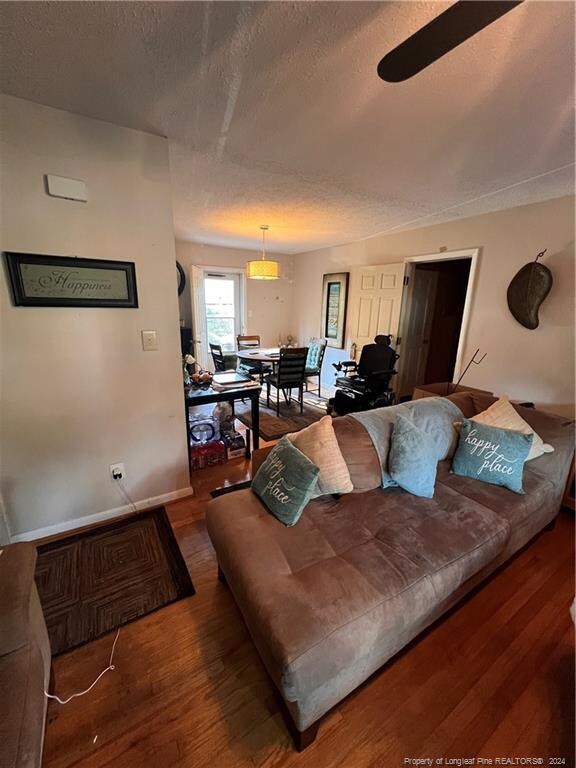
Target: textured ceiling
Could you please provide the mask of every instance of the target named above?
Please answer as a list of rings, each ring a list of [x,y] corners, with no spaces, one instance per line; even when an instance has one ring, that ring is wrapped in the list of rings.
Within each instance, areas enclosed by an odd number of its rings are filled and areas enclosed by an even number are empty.
[[[416,226],[572,193],[574,174],[574,3],[527,1],[417,76],[401,84],[386,84],[376,76],[376,63],[389,50],[450,5],[444,2],[198,2],[1,2],[0,86],[6,93],[111,122],[167,136],[170,142],[176,236],[199,242],[251,247],[257,243],[260,223],[270,224],[270,248],[291,253],[356,240],[394,229]]]

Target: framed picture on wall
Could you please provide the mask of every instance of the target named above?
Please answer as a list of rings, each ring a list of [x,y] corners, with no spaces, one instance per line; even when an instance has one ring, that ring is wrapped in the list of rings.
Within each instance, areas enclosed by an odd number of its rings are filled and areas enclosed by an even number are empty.
[[[345,337],[345,327],[349,274],[349,272],[326,274],[323,277],[322,322],[321,336],[326,339],[328,346],[340,349],[344,347]]]
[[[18,306],[138,308],[138,301],[134,262],[130,262],[5,252],[4,256],[11,285],[14,304]]]

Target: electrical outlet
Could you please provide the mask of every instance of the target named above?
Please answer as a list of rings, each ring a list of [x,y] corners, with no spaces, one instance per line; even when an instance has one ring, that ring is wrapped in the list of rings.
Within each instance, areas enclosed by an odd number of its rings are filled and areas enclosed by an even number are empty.
[[[123,463],[116,463],[110,465],[110,474],[113,480],[126,480],[126,473],[125,468]]]

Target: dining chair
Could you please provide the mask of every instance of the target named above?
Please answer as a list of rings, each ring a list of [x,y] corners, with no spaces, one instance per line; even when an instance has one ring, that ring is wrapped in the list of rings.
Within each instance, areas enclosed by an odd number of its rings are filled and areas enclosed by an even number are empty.
[[[260,347],[261,343],[261,339],[260,335],[252,334],[254,335],[237,335],[236,339],[237,341],[237,347],[239,350],[243,349],[247,349]]]
[[[223,352],[221,345],[210,343],[209,345],[215,372],[232,372],[237,369],[238,360],[235,352]]]
[[[276,415],[280,416],[280,391],[282,390],[288,402],[291,402],[291,389],[298,389],[299,394],[300,412],[303,413],[303,397],[305,382],[305,372],[308,348],[281,348],[276,371],[266,376],[265,380],[267,387],[267,407],[270,407],[270,397],[271,385],[277,389],[276,404]]]
[[[327,343],[325,339],[311,339],[309,342],[305,373],[306,379],[306,391],[308,391],[308,378],[318,377],[318,387],[316,391],[320,399],[321,395],[321,371]],[[313,392],[316,390],[310,390]]]
[[[213,360],[214,368],[215,372],[222,372],[227,370],[225,357],[221,345],[210,343],[209,345],[211,354]]]
[[[237,370],[250,376],[257,376],[262,384],[264,375],[273,371],[272,365],[258,361],[248,361],[239,359]],[[260,347],[261,343],[260,335],[253,334],[251,335],[237,335],[237,350],[255,349]]]

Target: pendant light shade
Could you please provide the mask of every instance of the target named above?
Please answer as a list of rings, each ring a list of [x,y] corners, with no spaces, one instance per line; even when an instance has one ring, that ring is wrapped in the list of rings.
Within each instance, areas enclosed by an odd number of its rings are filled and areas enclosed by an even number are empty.
[[[252,261],[248,261],[246,267],[247,273],[247,277],[251,279],[268,280],[279,279],[279,264],[277,261],[263,260],[254,260]]]
[[[265,249],[265,233],[268,229],[268,225],[261,225],[262,235],[262,258],[259,260],[252,260],[247,262],[246,267],[246,274],[249,279],[268,280],[272,280],[279,279],[280,275],[279,262],[267,259]]]

